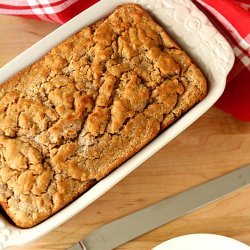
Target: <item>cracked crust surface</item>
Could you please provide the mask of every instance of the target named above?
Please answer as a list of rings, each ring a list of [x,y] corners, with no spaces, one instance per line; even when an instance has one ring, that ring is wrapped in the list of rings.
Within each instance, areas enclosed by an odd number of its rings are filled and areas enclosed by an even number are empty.
[[[138,151],[185,112],[205,97],[207,91],[205,79],[200,71],[157,23],[139,5],[127,4],[119,7],[108,17],[80,31],[57,46],[41,59],[0,86],[0,202],[5,211],[17,226],[27,228],[36,225],[62,208]]]

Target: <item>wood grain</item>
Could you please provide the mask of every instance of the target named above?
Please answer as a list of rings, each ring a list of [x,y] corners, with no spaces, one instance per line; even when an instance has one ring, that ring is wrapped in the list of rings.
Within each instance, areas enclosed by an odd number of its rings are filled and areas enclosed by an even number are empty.
[[[20,248],[10,248],[31,250],[40,249],[65,249],[82,238],[94,228],[135,211],[183,190],[216,177],[224,174],[250,162],[250,123],[238,121],[229,115],[213,107],[191,126],[133,172],[108,192],[84,210],[50,233],[36,241]],[[214,203],[152,231],[118,248],[118,249],[129,250],[134,249],[138,250],[149,249],[166,240],[180,235],[194,233],[215,233],[231,237],[250,245],[250,186]],[[58,26],[54,24],[8,16],[0,16],[0,67],[57,27]]]

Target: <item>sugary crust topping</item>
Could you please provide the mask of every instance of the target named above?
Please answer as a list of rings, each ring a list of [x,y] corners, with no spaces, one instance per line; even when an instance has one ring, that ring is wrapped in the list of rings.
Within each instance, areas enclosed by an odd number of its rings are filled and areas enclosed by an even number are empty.
[[[158,133],[193,105],[204,97],[206,90],[205,80],[198,69],[194,66],[186,55],[147,14],[138,5],[125,5],[120,7],[106,19],[82,30],[53,49],[44,57],[0,86],[0,200],[7,212],[17,225],[24,227],[33,226],[57,211],[84,191],[93,180],[99,180],[155,137]]]

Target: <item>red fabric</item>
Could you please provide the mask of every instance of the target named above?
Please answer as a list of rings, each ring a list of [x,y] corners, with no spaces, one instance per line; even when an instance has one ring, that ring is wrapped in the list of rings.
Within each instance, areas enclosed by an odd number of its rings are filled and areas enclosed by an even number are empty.
[[[97,0],[88,0],[82,1],[80,0],[75,3],[69,8],[68,8],[63,11],[58,13],[58,15],[63,22],[67,22],[69,20],[73,17],[80,13],[81,11],[88,8],[97,2],[99,1]]]
[[[98,1],[98,0],[56,0],[11,0],[13,1],[7,0],[0,0],[0,14],[6,14],[26,17],[31,18],[35,18],[43,20],[48,21],[54,22],[62,24],[66,22],[76,15],[78,14]]]
[[[227,87],[223,95],[219,100],[216,105],[220,108],[232,114],[236,117],[242,120],[249,121],[250,121],[250,84],[249,71],[245,67],[237,77],[232,81],[228,82]]]
[[[242,36],[242,37],[246,37],[249,33],[250,17],[249,13],[242,8],[234,2],[230,0],[222,0],[218,1],[212,0],[204,0],[202,1],[215,9],[227,19],[237,30]]]
[[[210,19],[230,43],[235,53],[236,59],[233,67],[227,78],[227,85],[223,94],[216,104],[216,106],[233,115],[240,120],[250,121],[250,1],[246,0],[239,0],[235,1],[227,0],[222,0],[218,1],[212,0],[196,0],[196,2],[202,10]]]
[[[250,121],[250,0],[192,0],[204,12],[230,43],[235,53],[236,59],[233,68],[228,76],[226,90],[216,104],[216,106],[242,120]],[[61,24],[66,22],[85,9],[99,1],[97,0],[11,0],[0,0],[0,14],[5,14],[21,16],[32,18],[36,18],[48,21],[56,22]]]

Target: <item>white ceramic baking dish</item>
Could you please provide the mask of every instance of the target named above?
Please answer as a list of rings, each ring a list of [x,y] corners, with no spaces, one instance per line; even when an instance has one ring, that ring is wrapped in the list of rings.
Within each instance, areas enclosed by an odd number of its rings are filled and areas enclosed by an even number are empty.
[[[85,26],[89,25],[101,18],[106,16],[112,12],[117,6],[125,3],[132,2],[140,4],[151,12],[156,19],[161,23],[172,36],[190,55],[198,65],[202,69],[208,80],[209,86],[209,91],[207,97],[201,102],[189,111],[185,115],[138,153],[72,203],[53,216],[42,223],[30,229],[20,229],[12,225],[0,214],[0,249],[11,246],[21,245],[34,240],[54,229],[93,202],[136,168],[185,129],[210,108],[222,94],[225,87],[226,77],[232,66],[234,61],[234,56],[231,47],[222,36],[214,27],[203,13],[189,0],[132,0],[128,1],[122,0],[103,0],[80,14],[47,36],[0,69],[0,83],[6,80],[17,72],[26,67],[41,57],[53,47]]]

